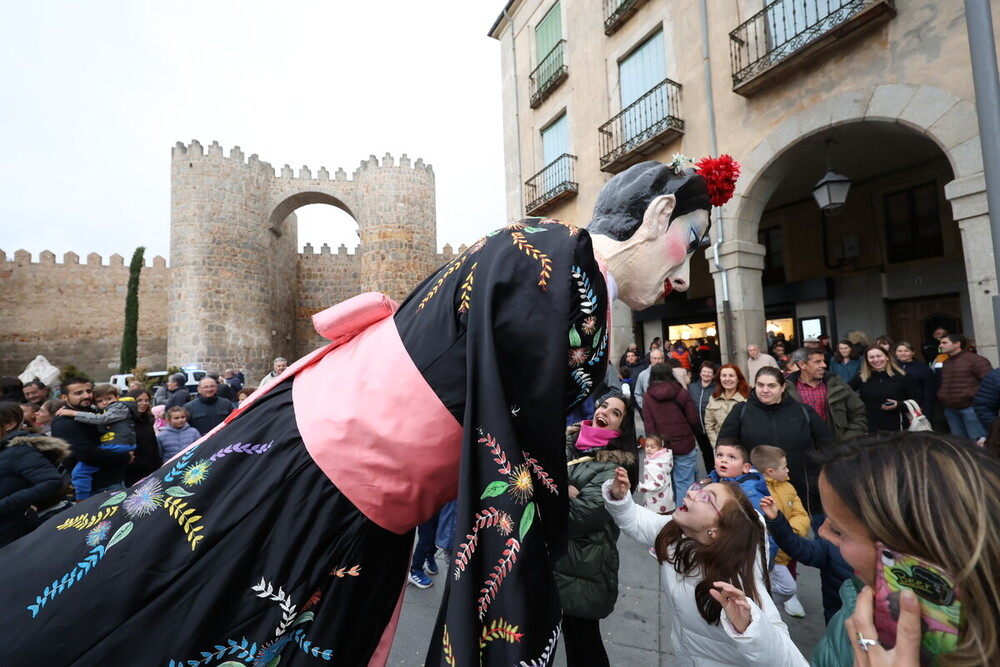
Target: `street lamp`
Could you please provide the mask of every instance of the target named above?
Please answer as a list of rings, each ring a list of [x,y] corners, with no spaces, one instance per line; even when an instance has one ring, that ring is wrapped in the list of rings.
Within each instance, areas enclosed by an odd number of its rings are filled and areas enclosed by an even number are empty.
[[[826,215],[834,215],[839,211],[846,201],[848,192],[851,186],[850,178],[837,173],[832,170],[829,147],[832,140],[828,138],[826,142],[827,172],[813,188],[812,195],[820,208]]]

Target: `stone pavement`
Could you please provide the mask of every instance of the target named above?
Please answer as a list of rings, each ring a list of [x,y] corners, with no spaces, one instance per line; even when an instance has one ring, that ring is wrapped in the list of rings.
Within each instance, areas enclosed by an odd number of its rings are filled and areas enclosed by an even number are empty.
[[[611,664],[641,667],[666,666],[674,663],[667,631],[667,623],[662,612],[658,565],[645,548],[623,535],[619,540],[620,560],[620,594],[615,610],[601,625]],[[441,573],[435,577],[435,586],[422,590],[412,586],[407,587],[400,623],[388,664],[412,666],[422,665],[444,588],[445,562],[440,560]],[[782,613],[794,641],[807,658],[824,632],[819,576],[816,569],[799,566],[799,596],[808,614],[802,619],[791,618]],[[559,647],[554,664],[561,667],[566,665],[563,649]]]

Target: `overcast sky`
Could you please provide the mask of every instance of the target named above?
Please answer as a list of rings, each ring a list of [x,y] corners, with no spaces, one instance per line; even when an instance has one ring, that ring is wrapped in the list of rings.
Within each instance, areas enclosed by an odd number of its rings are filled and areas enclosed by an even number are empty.
[[[371,154],[418,157],[433,165],[436,176],[438,243],[470,244],[485,232],[505,223],[499,57],[500,43],[486,36],[505,0],[465,0],[346,2],[342,0],[265,2],[259,1],[77,2],[61,1],[5,3],[0,55],[3,91],[0,118],[4,142],[0,168],[0,246],[11,257],[16,249],[28,249],[36,260],[39,251],[98,253],[106,260],[115,251],[128,259],[137,245],[147,246],[147,255],[169,256],[170,150],[176,141],[219,142],[226,151],[237,144],[247,156],[255,152],[277,170],[284,166],[353,170]],[[316,205],[300,209],[300,242],[357,245],[356,223],[331,207]]]

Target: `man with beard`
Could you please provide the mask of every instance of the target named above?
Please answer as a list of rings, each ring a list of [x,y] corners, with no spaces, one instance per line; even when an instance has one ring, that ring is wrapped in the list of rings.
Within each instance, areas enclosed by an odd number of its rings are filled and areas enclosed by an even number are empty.
[[[93,495],[105,490],[125,487],[123,483],[124,467],[134,460],[134,452],[115,452],[100,448],[100,436],[97,426],[77,421],[71,417],[56,417],[52,422],[52,436],[66,441],[70,446],[70,457],[63,462],[66,470],[69,474],[78,461],[87,463],[99,468],[93,473],[92,482]],[[84,377],[71,377],[62,383],[62,400],[66,401],[68,407],[76,411],[93,412],[93,384]]]

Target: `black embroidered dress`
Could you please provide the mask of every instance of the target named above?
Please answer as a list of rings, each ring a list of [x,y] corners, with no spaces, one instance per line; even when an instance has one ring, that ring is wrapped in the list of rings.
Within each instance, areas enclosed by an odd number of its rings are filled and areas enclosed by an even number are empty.
[[[292,401],[294,372],[232,417],[228,424],[124,493],[101,493],[0,551],[0,621],[6,640],[0,650],[0,665],[161,665],[175,667],[349,665],[384,662],[413,541],[413,530],[389,530],[356,508],[366,500],[338,488],[310,454],[299,430],[305,418]],[[460,448],[458,528],[445,598],[426,664],[549,664],[558,635],[559,605],[550,565],[565,549],[567,507],[562,443],[565,410],[583,399],[604,376],[607,352],[607,291],[586,232],[554,220],[527,219],[486,236],[415,289],[393,317],[408,359],[462,428],[461,441],[434,443],[442,449]],[[412,478],[409,483],[429,493],[452,480]],[[341,385],[329,387],[329,409],[335,413]],[[397,405],[404,415],[422,409],[422,405]],[[365,415],[351,415],[342,421],[345,430]],[[360,438],[352,447],[386,447]],[[379,355],[380,349],[360,349],[361,355]],[[405,446],[397,465],[408,466]]]

